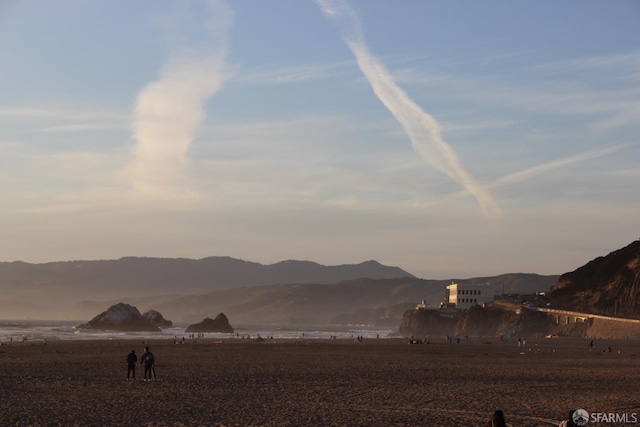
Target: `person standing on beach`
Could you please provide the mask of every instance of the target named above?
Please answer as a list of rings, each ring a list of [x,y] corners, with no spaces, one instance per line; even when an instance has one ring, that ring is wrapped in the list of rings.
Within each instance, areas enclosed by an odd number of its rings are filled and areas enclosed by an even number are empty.
[[[137,360],[137,355],[135,354],[135,350],[131,350],[131,352],[127,355],[126,360],[128,366],[127,373],[127,381],[129,381],[130,377],[131,373],[132,375],[132,379],[135,380],[135,368]]]
[[[142,356],[140,364],[144,364],[144,381],[151,381],[152,377],[151,376],[154,369],[154,356],[149,347],[147,346],[143,355]],[[155,379],[155,373],[154,376]]]
[[[497,409],[494,413],[493,418],[488,423],[488,427],[506,427],[506,423],[503,412]]]

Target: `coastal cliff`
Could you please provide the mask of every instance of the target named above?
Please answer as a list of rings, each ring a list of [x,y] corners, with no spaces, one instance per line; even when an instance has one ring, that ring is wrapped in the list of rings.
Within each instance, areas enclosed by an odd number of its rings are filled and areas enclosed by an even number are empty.
[[[491,335],[520,335],[547,334],[553,327],[553,321],[544,314],[525,309],[511,309],[495,305],[491,305],[487,307],[475,306],[465,310],[410,310],[405,313],[398,333],[404,336],[419,336],[470,335],[474,336]]]
[[[556,305],[572,310],[610,316],[640,318],[640,240],[636,240],[627,246],[612,252],[605,256],[596,258],[576,270],[563,274],[556,285],[551,288],[550,296],[551,301]]]

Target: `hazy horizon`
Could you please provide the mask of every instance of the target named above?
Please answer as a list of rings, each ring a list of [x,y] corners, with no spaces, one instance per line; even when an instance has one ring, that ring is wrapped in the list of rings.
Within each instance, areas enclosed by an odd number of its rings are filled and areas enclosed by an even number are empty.
[[[303,259],[325,265],[357,264],[371,259],[423,278],[481,277],[509,273],[563,274],[638,239],[640,159],[640,47],[640,5],[636,2],[569,1],[565,2],[374,2],[337,0],[253,2],[216,1],[121,4],[64,0],[55,3],[3,2],[0,6],[1,54],[0,153],[2,241],[0,260],[40,263],[70,260],[110,260],[128,256],[198,259],[221,255],[264,264]]]

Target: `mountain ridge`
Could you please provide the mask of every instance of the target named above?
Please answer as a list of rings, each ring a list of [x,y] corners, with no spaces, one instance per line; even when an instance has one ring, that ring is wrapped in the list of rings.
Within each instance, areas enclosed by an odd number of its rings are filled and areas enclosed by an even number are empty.
[[[376,261],[368,261],[358,264],[346,264],[335,266],[326,266],[315,262],[290,260],[268,265],[227,257],[211,257],[199,259],[179,258],[127,257],[114,260],[92,260],[60,261],[36,264],[19,261],[0,263],[0,317],[7,318],[42,316],[46,315],[52,319],[68,318],[64,312],[70,310],[82,300],[111,300],[123,297],[165,294],[193,294],[226,289],[287,283],[334,283],[344,280],[366,277],[375,278],[415,277],[399,267],[386,266]],[[37,306],[48,306],[50,310],[36,310]]]
[[[366,261],[362,263],[327,266],[315,262],[290,260],[272,264],[264,264],[228,257],[207,257],[199,259],[179,258],[123,257],[116,260],[90,260],[62,261],[34,264],[19,261],[9,262],[0,262],[0,287],[9,285],[13,282],[28,287],[45,285],[52,286],[76,286],[80,280],[85,287],[99,288],[106,285],[128,291],[132,286],[139,289],[152,288],[154,292],[185,288],[192,292],[216,289],[283,283],[331,283],[341,280],[365,277],[378,278],[415,277],[399,267],[386,266],[376,262]]]

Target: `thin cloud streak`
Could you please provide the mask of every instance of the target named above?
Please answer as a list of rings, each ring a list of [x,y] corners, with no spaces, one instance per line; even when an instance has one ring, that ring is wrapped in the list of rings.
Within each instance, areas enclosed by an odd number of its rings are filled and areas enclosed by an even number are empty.
[[[338,63],[322,65],[310,65],[258,70],[250,70],[245,74],[238,76],[233,80],[248,84],[265,85],[271,85],[300,83],[315,80],[332,78],[344,74],[348,68],[352,66],[352,63],[343,62],[345,63]]]
[[[14,119],[18,120],[47,119],[65,120],[77,122],[79,120],[89,120],[93,121],[100,120],[116,121],[125,120],[126,116],[126,112],[115,110],[99,110],[92,106],[88,106],[83,109],[67,109],[56,107],[0,107],[0,119]]]
[[[628,147],[628,145],[623,144],[602,149],[593,150],[575,155],[548,162],[504,176],[488,184],[487,187],[491,189],[516,183],[541,174],[548,171],[572,164],[605,156],[624,148]],[[431,206],[439,204],[443,202],[460,198],[467,195],[467,191],[463,190],[440,199],[421,204],[423,206]]]
[[[550,170],[576,163],[604,156],[612,153],[628,146],[626,145],[619,145],[602,149],[594,150],[552,161],[517,172],[500,178],[489,184],[489,188],[515,183]]]
[[[203,22],[203,30],[208,36],[207,42],[201,47],[190,47],[180,50],[170,58],[162,71],[159,79],[148,84],[140,92],[137,98],[133,114],[134,158],[129,168],[130,180],[136,195],[153,196],[173,196],[190,193],[190,183],[188,153],[198,126],[205,117],[204,107],[208,99],[215,94],[231,75],[225,62],[227,51],[226,36],[233,20],[233,13],[228,5],[220,1],[212,1],[207,4],[211,20]]]
[[[54,126],[41,129],[41,132],[50,133],[80,132],[100,130],[100,131],[111,130],[116,130],[125,129],[128,127],[124,121],[122,123],[116,124],[94,123],[86,123],[80,124],[66,125]]]
[[[317,0],[319,6],[327,17],[334,19],[346,18],[344,32],[348,35],[344,35],[345,42],[355,56],[361,70],[368,80],[378,98],[400,123],[412,142],[412,146],[424,160],[456,182],[462,185],[477,201],[484,215],[489,218],[497,218],[502,215],[502,211],[488,190],[477,182],[462,166],[456,154],[448,143],[441,137],[441,127],[434,117],[422,110],[395,82],[392,76],[381,62],[369,52],[358,17],[353,10],[343,1]]]
[[[583,70],[592,71],[599,71],[603,69],[615,70],[619,76],[635,75],[640,69],[640,52],[637,51],[624,54],[594,56],[574,58],[537,65],[534,68],[540,71],[554,72],[559,73],[572,73]]]
[[[637,124],[637,118],[640,113],[640,90],[636,88],[618,89],[582,89],[559,84],[535,89],[514,87],[498,89],[486,85],[479,89],[476,84],[466,96],[475,99],[493,102],[513,108],[547,114],[559,114],[565,116],[594,116],[595,120],[591,126],[597,130],[607,130],[615,127],[632,126]]]

